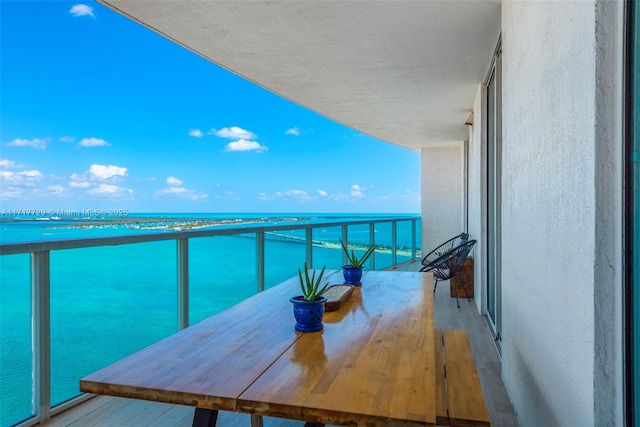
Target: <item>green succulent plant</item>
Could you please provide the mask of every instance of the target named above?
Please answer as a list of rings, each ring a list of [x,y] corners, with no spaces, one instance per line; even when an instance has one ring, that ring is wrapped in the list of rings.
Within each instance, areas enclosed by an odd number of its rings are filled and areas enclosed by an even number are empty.
[[[362,267],[369,257],[373,254],[375,249],[375,245],[371,245],[359,259],[353,250],[349,253],[348,249],[342,240],[340,238],[340,242],[342,246],[343,250],[346,255],[349,265],[353,267]]]
[[[302,290],[304,301],[315,301],[319,299],[328,287],[328,281],[322,288],[320,286],[326,266],[323,267],[319,275],[316,280],[316,269],[310,278],[308,271],[307,264],[305,261],[304,268],[304,276],[300,269],[298,269],[301,290]]]

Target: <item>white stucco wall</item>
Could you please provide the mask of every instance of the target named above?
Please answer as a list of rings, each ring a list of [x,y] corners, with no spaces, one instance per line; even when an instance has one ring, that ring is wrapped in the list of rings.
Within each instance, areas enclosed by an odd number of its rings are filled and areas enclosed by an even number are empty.
[[[422,169],[421,197],[422,209],[422,247],[425,255],[439,244],[464,231],[463,200],[464,188],[463,160],[463,141],[461,144],[423,148],[421,153]]]
[[[502,3],[503,125],[502,228],[502,313],[503,377],[522,426],[586,426],[596,424],[594,416],[594,267],[598,251],[595,238],[596,210],[595,180],[596,120],[596,83],[595,5],[593,1],[570,2],[558,1],[529,2],[506,1]]]

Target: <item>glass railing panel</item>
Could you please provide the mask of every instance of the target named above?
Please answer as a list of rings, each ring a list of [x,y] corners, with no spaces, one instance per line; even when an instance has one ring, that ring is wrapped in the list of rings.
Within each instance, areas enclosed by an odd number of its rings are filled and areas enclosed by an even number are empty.
[[[359,224],[357,225],[351,225],[347,227],[348,245],[348,249],[350,253],[354,253],[357,258],[361,259],[370,245],[370,224]],[[371,269],[371,258],[375,255],[371,255],[365,263],[363,267],[366,271]],[[375,269],[378,269],[377,264]]]
[[[0,406],[0,426],[8,426],[32,416],[32,350],[31,317],[30,253],[0,256],[0,395],[2,399]]]
[[[234,305],[247,298],[257,293],[256,266],[256,243],[255,232],[241,235],[221,236],[189,239],[189,323],[192,325],[208,317]]]
[[[392,253],[391,252],[392,230],[391,223],[385,223],[379,223],[375,224],[375,238],[376,250],[374,255],[375,257],[375,262],[376,270],[381,270],[393,265]]]
[[[177,331],[176,273],[176,241],[155,242],[54,251],[51,255],[51,402],[54,406],[79,394],[79,379],[101,368],[162,339]]]
[[[52,404],[56,405],[78,394],[78,380],[87,374],[159,340],[178,329],[177,241],[172,239],[163,241],[51,251],[51,364]],[[227,235],[189,238],[189,267],[190,325],[257,293],[256,233],[248,230],[245,237]],[[2,380],[0,384],[3,399],[1,423],[12,424],[31,416],[32,383],[30,253],[1,256],[2,348]],[[265,286],[270,287],[296,274],[306,259],[305,229],[295,230],[278,230],[286,239],[274,240],[268,237],[265,242]],[[343,231],[342,224],[329,224],[312,230],[314,268],[340,269],[342,265],[342,250],[339,243]],[[391,265],[391,223],[375,223],[376,270]],[[349,245],[362,245],[363,252],[369,242],[370,224],[348,225]],[[398,246],[411,244],[411,221],[398,222]],[[11,360],[21,366],[8,370],[4,350],[11,347]],[[7,395],[14,396],[18,403],[15,408],[4,405]],[[420,244],[420,221],[417,221],[416,242]],[[14,343],[13,331],[18,338]],[[104,245],[114,244],[105,240]],[[10,376],[15,373],[19,379]]]
[[[412,260],[412,221],[401,221],[397,223],[397,237],[396,246],[397,262],[398,264]]]
[[[265,289],[272,287],[296,275],[299,269],[303,269],[306,258],[306,252],[304,236],[304,230],[285,230],[274,233],[265,233],[265,266],[269,266],[265,270]]]
[[[422,248],[422,223],[420,218],[416,222],[416,255],[419,259],[420,258],[425,255],[427,254],[425,252],[423,255]]]
[[[338,270],[342,268],[342,251],[339,240],[341,237],[342,230],[341,226],[332,227],[327,225],[326,227],[320,227],[312,229],[312,239],[314,243],[312,250],[313,263],[314,267],[321,269],[324,265],[329,270]]]

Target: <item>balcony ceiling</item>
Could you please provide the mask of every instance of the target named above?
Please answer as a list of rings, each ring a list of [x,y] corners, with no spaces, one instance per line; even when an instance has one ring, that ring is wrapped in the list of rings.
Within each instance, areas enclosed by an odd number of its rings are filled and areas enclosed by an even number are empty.
[[[465,122],[470,113],[479,82],[484,80],[500,31],[500,1],[475,0],[469,1],[287,1],[139,0],[98,0],[103,4],[213,62],[279,95],[340,123],[387,142],[418,151],[424,146],[454,143],[464,140],[467,133]]]

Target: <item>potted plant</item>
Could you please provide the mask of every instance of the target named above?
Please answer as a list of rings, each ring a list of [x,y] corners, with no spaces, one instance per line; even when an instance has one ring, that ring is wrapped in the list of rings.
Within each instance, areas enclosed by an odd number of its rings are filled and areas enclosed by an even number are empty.
[[[323,294],[328,286],[328,282],[321,287],[321,282],[326,266],[323,267],[319,275],[316,280],[316,270],[310,278],[306,262],[304,263],[304,276],[300,269],[298,269],[300,285],[303,295],[294,297],[293,296],[290,300],[293,305],[293,310],[296,321],[295,330],[302,332],[315,332],[323,329],[323,325],[322,321],[325,309],[324,303],[328,300]]]
[[[371,245],[359,259],[353,250],[349,253],[348,249],[342,240],[340,238],[341,245],[349,263],[342,266],[345,284],[361,285],[361,280],[364,262],[374,253],[375,245]]]

